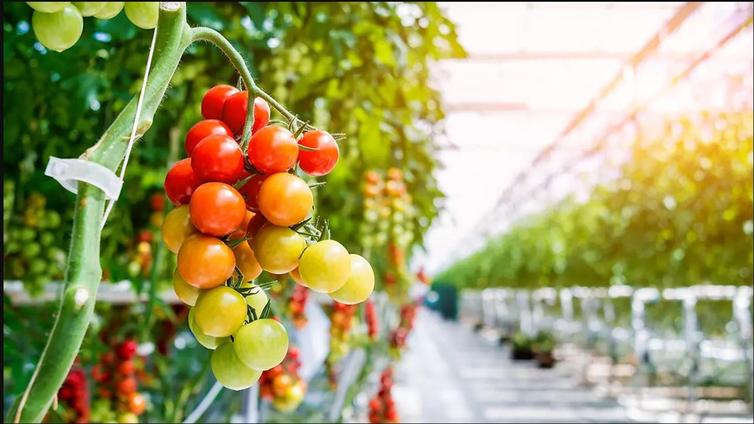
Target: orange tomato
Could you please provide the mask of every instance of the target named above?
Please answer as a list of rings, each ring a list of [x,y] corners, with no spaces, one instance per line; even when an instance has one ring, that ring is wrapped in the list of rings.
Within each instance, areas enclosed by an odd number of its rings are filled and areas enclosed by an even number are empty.
[[[243,281],[246,282],[256,279],[261,274],[262,269],[256,258],[254,253],[248,243],[242,242],[232,250],[235,256],[236,265],[243,275]]]
[[[222,284],[233,274],[236,265],[233,250],[220,240],[216,238],[197,234],[189,237],[184,241],[178,253],[178,271],[181,277],[192,286],[203,289],[213,288]]]
[[[277,226],[288,227],[303,221],[311,211],[313,204],[313,193],[304,180],[294,175],[280,172],[269,176],[261,186],[258,196],[258,201],[260,210],[267,220]]]
[[[190,215],[192,224],[202,233],[218,237],[223,237],[238,229],[246,215],[245,201],[238,191],[228,184],[216,182],[209,182],[201,185],[193,193],[190,202]]]

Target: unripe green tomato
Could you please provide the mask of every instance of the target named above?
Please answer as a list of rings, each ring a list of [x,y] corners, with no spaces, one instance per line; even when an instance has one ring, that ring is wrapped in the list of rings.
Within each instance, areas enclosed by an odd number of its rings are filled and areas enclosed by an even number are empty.
[[[25,241],[29,241],[33,240],[35,235],[35,231],[31,229],[27,228],[24,228],[20,231],[19,236],[20,240]]]
[[[69,2],[25,2],[36,11],[47,13],[54,13],[62,10],[71,3]]]
[[[100,19],[110,19],[118,15],[124,6],[124,2],[119,2],[105,2],[104,6],[101,10],[94,14],[94,17]]]
[[[195,308],[191,308],[189,312],[188,321],[190,330],[198,342],[204,347],[211,350],[215,349],[219,346],[225,343],[229,342],[229,337],[220,337],[220,338],[209,336],[203,333],[196,324],[194,316]]]
[[[22,249],[22,255],[28,258],[33,258],[38,255],[41,251],[41,246],[37,243],[31,242],[33,243],[28,243],[23,246]]]
[[[246,317],[247,305],[243,296],[235,290],[226,286],[219,286],[208,290],[204,290],[199,296],[196,301],[195,311],[195,322],[204,334],[216,337],[225,337],[234,334],[243,324]]]
[[[284,326],[278,321],[271,319],[259,319],[241,327],[235,335],[235,339],[233,345],[240,360],[248,367],[259,370],[266,370],[274,367],[280,364],[286,356],[288,349],[288,336]]]
[[[49,228],[55,228],[59,226],[61,222],[61,218],[59,213],[55,211],[47,211],[45,214],[45,219],[44,219],[48,224]]]
[[[375,279],[373,269],[367,260],[360,255],[350,254],[351,266],[351,271],[347,281],[341,288],[329,294],[333,299],[344,304],[356,304],[365,301],[371,294],[374,288]]]
[[[37,39],[42,45],[51,50],[61,52],[73,46],[79,39],[83,30],[83,18],[78,10],[74,6],[68,5],[63,10],[53,13],[46,13],[35,11],[32,17],[32,29]]]
[[[30,272],[36,274],[44,274],[47,268],[47,265],[45,261],[41,259],[37,258],[31,260],[30,267]]]
[[[127,2],[125,5],[125,11],[128,18],[134,25],[143,29],[152,29],[157,26],[159,14],[159,2]]]
[[[191,306],[195,306],[197,299],[201,293],[201,289],[195,287],[187,283],[180,275],[176,269],[173,274],[172,283],[173,281],[173,287],[177,297],[185,304]]]
[[[305,286],[314,291],[325,293],[329,293],[337,290],[344,285],[350,273],[351,261],[347,250],[339,242],[332,240],[322,240],[307,247],[301,256],[298,269]]]
[[[236,354],[232,343],[226,343],[221,345],[212,353],[210,363],[212,371],[217,381],[225,387],[232,390],[242,390],[253,386],[258,380],[261,375],[262,371],[251,369],[241,362]]]
[[[43,246],[47,247],[53,244],[54,240],[54,236],[52,233],[48,232],[43,232],[40,237],[40,241]]]
[[[79,11],[83,17],[87,17],[92,16],[101,11],[107,2],[92,2],[86,1],[84,2],[73,2],[73,4]]]

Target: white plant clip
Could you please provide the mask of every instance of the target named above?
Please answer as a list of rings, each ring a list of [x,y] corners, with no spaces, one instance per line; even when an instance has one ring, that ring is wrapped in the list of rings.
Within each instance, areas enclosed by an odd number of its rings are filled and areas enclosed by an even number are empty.
[[[123,180],[119,178],[116,174],[109,169],[97,163],[81,159],[63,159],[51,156],[44,174],[57,180],[64,188],[77,195],[78,189],[78,181],[83,181],[95,186],[103,191],[108,199],[113,200],[118,199],[123,184]]]

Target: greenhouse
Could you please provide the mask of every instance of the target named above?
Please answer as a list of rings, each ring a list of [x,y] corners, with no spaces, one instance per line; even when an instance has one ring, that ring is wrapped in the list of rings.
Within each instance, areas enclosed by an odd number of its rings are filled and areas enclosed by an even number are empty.
[[[312,422],[320,423],[481,422],[752,422],[754,418],[754,35],[752,2],[508,2],[7,2],[3,4],[3,388],[3,422],[89,423]]]

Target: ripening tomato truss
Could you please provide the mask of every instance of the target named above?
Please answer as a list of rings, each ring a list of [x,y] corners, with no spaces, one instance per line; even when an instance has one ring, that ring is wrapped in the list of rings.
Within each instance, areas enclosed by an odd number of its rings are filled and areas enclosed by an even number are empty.
[[[368,299],[374,288],[374,273],[368,261],[359,255],[351,254],[339,242],[329,239],[328,222],[315,214],[313,178],[327,175],[338,162],[339,150],[334,136],[296,120],[285,127],[270,122],[270,105],[261,97],[254,98],[253,123],[248,140],[243,138],[248,112],[249,93],[227,85],[217,85],[206,92],[202,100],[201,113],[205,119],[193,125],[186,135],[184,146],[189,157],[176,162],[168,172],[165,181],[166,194],[176,207],[167,214],[162,226],[162,238],[169,250],[177,255],[177,267],[173,276],[173,287],[178,298],[189,307],[189,327],[200,344],[213,351],[210,366],[218,382],[233,391],[251,387],[268,370],[276,375],[269,393],[275,393],[274,406],[281,410],[289,410],[301,403],[306,387],[293,371],[277,372],[286,355],[297,357],[298,351],[289,347],[288,333],[284,325],[272,316],[272,304],[265,293],[276,281],[259,282],[263,271],[276,276],[289,276],[300,288],[295,305],[302,314],[307,289],[332,295],[352,317],[355,305]]]

